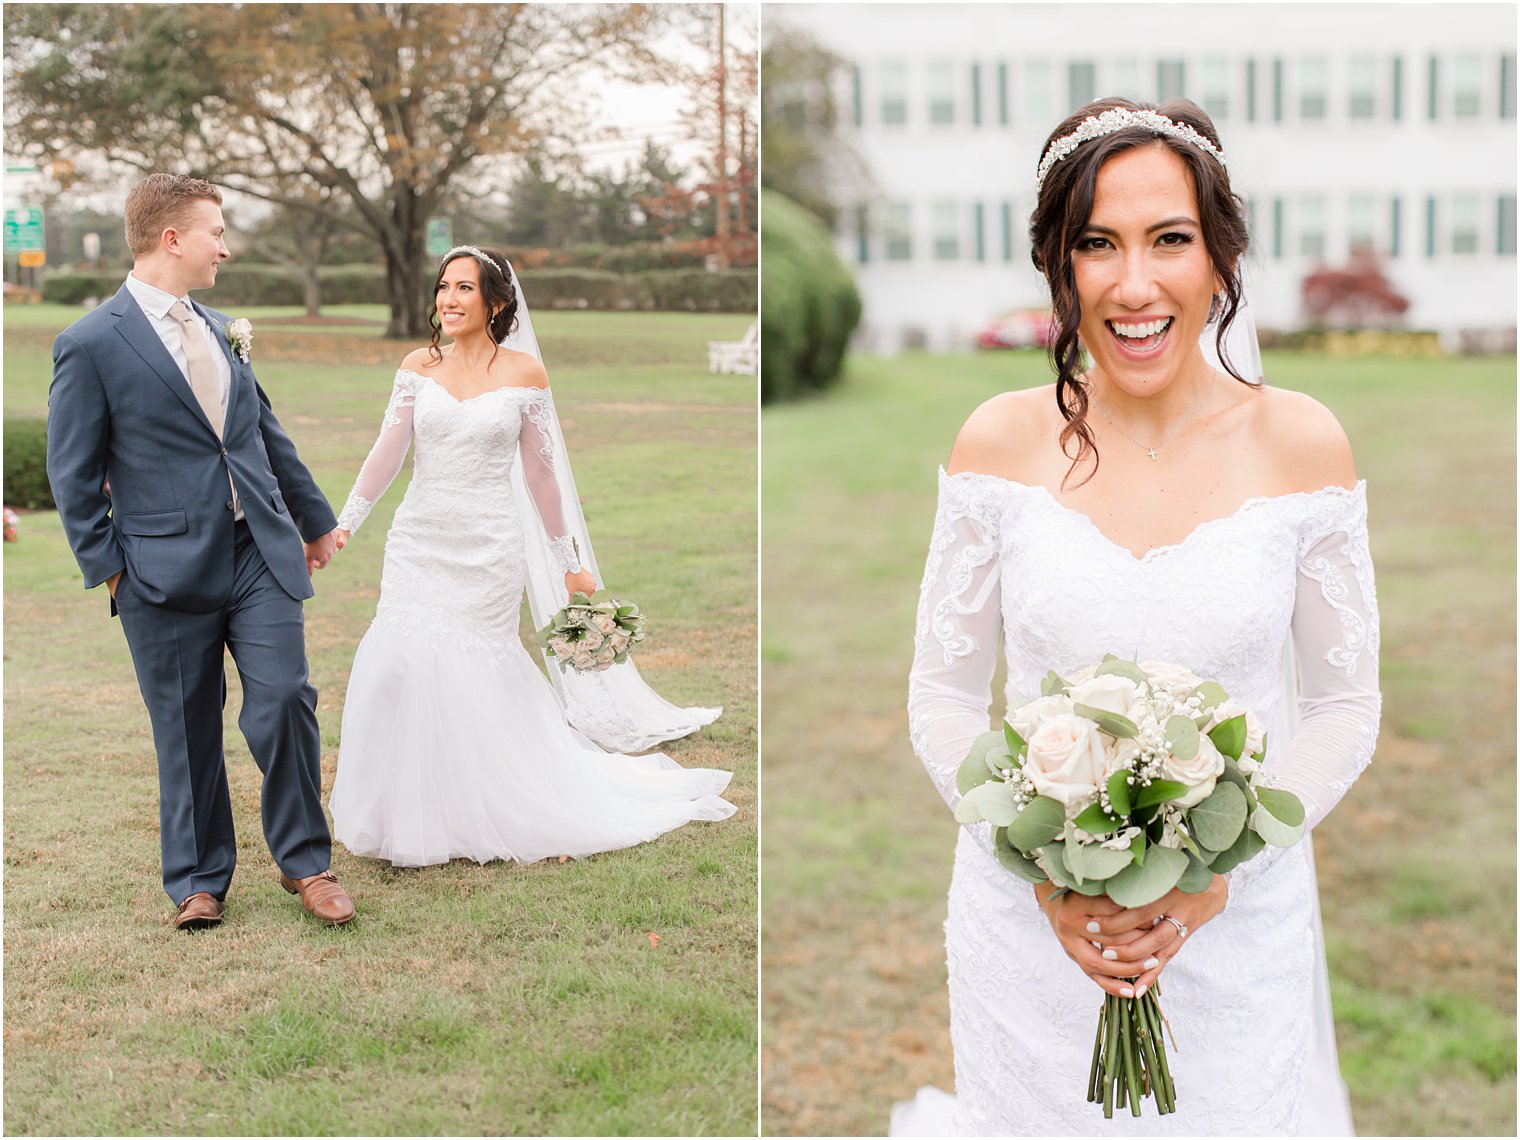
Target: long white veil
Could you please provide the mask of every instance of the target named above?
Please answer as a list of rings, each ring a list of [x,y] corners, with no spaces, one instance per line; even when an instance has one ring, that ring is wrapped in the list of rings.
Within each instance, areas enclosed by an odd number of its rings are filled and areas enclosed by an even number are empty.
[[[722,708],[677,707],[656,694],[639,674],[632,659],[599,673],[583,674],[562,670],[546,657],[547,671],[572,726],[602,747],[615,752],[640,752],[661,742],[689,735],[719,717]],[[513,464],[512,486],[517,508],[524,522],[527,574],[526,592],[535,627],[542,627],[567,602],[563,569],[556,564],[527,485],[523,463]],[[551,414],[543,428],[549,435],[560,502],[567,533],[574,539],[582,566],[592,574],[599,589],[605,587],[593,551],[557,414]],[[518,299],[517,329],[500,343],[505,347],[531,354],[544,362],[521,285],[510,263],[506,266]]]

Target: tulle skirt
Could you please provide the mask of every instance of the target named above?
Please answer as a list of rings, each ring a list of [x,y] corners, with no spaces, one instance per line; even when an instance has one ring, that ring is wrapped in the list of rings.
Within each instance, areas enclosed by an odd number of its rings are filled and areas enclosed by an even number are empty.
[[[578,857],[640,844],[693,820],[723,820],[737,809],[720,796],[732,774],[712,769],[683,769],[663,753],[634,756],[606,753],[569,727],[550,683],[516,639],[491,640],[452,636],[424,623],[408,625],[379,617],[357,648],[345,704],[337,775],[331,799],[335,837],[353,853],[411,867],[458,859],[531,861],[563,855]]]

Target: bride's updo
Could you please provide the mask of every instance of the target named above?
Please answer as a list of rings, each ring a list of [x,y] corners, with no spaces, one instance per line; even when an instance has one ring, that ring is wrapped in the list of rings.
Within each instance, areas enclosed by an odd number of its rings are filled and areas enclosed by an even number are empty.
[[[518,296],[511,279],[508,259],[500,250],[488,247],[458,247],[447,254],[441,262],[431,291],[429,305],[429,321],[432,331],[429,347],[429,363],[437,363],[443,359],[439,345],[441,328],[436,305],[438,287],[449,264],[460,258],[471,258],[478,266],[481,294],[488,312],[495,312],[489,320],[489,331],[498,346],[517,329]]]
[[[1171,150],[1189,169],[1196,194],[1203,240],[1223,289],[1222,303],[1212,313],[1222,364],[1234,379],[1249,384],[1223,352],[1224,339],[1238,312],[1242,295],[1240,264],[1249,244],[1245,204],[1231,189],[1227,169],[1217,156],[1223,149],[1211,118],[1193,102],[1181,98],[1158,105],[1105,97],[1076,110],[1052,132],[1040,154],[1044,176],[1030,223],[1031,258],[1049,284],[1056,329],[1049,353],[1056,372],[1057,407],[1067,422],[1059,438],[1063,452],[1074,435],[1079,441],[1072,468],[1090,454],[1096,459],[1096,447],[1086,420],[1089,402],[1085,384],[1080,379],[1082,352],[1079,335],[1081,315],[1072,262],[1074,249],[1092,215],[1099,170],[1106,161],[1127,149],[1159,143]],[[1181,128],[1175,136],[1140,122],[1071,144],[1087,120],[1116,109],[1154,112]],[[1184,136],[1194,132],[1214,153]],[[1060,143],[1060,157],[1050,162],[1051,146]]]

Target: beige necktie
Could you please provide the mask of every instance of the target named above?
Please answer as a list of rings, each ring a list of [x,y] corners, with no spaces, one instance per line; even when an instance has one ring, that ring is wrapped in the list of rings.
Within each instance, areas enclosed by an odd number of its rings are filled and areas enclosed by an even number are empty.
[[[184,301],[177,301],[168,312],[179,323],[182,345],[186,358],[190,387],[220,440],[223,436],[224,416],[219,376],[205,336],[195,322],[193,312]],[[228,475],[234,519],[243,520],[244,512],[229,470]]]
[[[193,312],[184,301],[177,301],[168,312],[179,322],[183,350],[186,358],[190,387],[219,438],[223,435],[224,417],[220,383],[215,364],[205,337],[195,321]]]

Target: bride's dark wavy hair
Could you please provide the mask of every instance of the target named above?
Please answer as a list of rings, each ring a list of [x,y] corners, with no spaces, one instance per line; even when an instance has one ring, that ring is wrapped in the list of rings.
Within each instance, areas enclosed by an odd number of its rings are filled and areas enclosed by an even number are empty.
[[[440,347],[441,323],[438,317],[436,303],[437,292],[447,266],[455,260],[467,257],[478,266],[481,294],[488,312],[493,314],[489,320],[489,329],[497,346],[517,329],[518,297],[508,270],[509,261],[501,251],[490,247],[479,247],[482,252],[496,264],[492,266],[463,250],[455,252],[440,263],[429,301],[429,321],[432,331],[428,348],[430,364],[440,363],[443,357]],[[493,347],[491,361],[497,355]]]
[[[1224,339],[1238,312],[1242,296],[1240,265],[1249,245],[1245,202],[1231,190],[1227,170],[1212,156],[1193,144],[1137,124],[1080,144],[1074,152],[1052,165],[1042,185],[1030,223],[1031,258],[1049,284],[1056,328],[1049,352],[1056,374],[1056,403],[1066,423],[1059,437],[1063,453],[1072,460],[1066,478],[1090,455],[1094,466],[1082,482],[1089,481],[1098,468],[1098,452],[1087,418],[1089,399],[1086,383],[1080,379],[1082,348],[1079,337],[1081,309],[1075,285],[1072,254],[1092,215],[1097,177],[1104,162],[1129,149],[1159,143],[1178,155],[1190,173],[1198,204],[1203,240],[1226,296],[1215,317],[1221,362],[1233,379],[1254,387],[1259,385],[1242,377],[1223,352]],[[1181,98],[1159,105],[1105,97],[1076,110],[1052,132],[1041,151],[1041,159],[1055,141],[1075,132],[1084,120],[1115,108],[1155,111],[1179,124],[1186,124],[1223,151],[1213,121],[1198,105]],[[1075,457],[1068,448],[1073,437],[1078,441]]]

